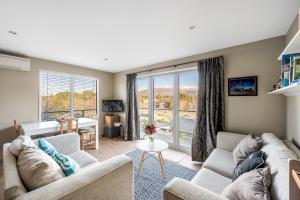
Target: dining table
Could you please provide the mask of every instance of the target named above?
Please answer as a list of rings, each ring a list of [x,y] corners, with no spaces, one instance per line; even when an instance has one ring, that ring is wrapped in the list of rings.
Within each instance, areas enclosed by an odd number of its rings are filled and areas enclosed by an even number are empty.
[[[60,127],[61,125],[59,121],[54,120],[52,121],[37,122],[29,123],[24,123],[20,124],[21,132],[22,135],[34,136],[41,135],[49,133],[59,132],[60,131]],[[79,128],[81,128],[95,126],[96,138],[96,149],[98,149],[99,145],[99,135],[98,120],[93,119],[89,118],[78,118],[78,124]],[[75,122],[73,122],[73,127],[75,127]]]

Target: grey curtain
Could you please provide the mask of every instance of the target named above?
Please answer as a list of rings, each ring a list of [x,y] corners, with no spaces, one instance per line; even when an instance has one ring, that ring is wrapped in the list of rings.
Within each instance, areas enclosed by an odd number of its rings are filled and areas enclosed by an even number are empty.
[[[216,146],[216,136],[218,131],[224,130],[225,123],[224,114],[225,116],[224,93],[224,59],[221,55],[221,57],[212,58],[204,60],[198,62],[198,70],[199,78],[198,85],[197,112],[195,129],[193,134],[192,145],[192,160],[202,162],[206,161],[205,160]]]
[[[131,140],[140,139],[140,135],[139,124],[140,126],[138,109],[137,98],[136,78],[136,74],[129,74],[127,75],[126,86],[126,120],[124,138],[126,140]]]

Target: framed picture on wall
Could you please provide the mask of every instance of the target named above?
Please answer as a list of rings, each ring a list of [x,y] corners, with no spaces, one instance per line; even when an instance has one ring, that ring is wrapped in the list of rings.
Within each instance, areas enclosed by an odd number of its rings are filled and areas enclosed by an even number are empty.
[[[230,78],[228,80],[228,95],[231,96],[257,96],[257,76],[252,76],[248,77],[244,77]]]

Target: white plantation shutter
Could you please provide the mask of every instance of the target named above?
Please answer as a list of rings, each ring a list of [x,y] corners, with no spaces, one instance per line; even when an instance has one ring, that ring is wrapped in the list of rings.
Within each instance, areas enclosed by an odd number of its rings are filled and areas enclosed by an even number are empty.
[[[40,72],[40,87],[41,109],[41,121],[48,121],[63,117],[65,115],[71,115],[76,114],[76,117],[83,117],[89,114],[96,114],[97,108],[97,80],[85,77],[79,77],[71,75],[65,74],[60,74],[52,72]]]

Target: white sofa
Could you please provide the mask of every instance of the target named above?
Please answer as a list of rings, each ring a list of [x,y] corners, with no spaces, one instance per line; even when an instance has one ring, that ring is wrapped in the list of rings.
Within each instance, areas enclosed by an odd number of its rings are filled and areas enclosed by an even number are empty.
[[[235,147],[246,135],[224,132],[219,132],[217,135],[217,147],[203,164],[202,168],[190,182],[180,178],[175,178],[166,185],[163,192],[164,200],[222,200],[227,199],[220,195],[224,188],[232,182],[232,176],[235,166],[233,160],[233,156],[232,152]],[[296,148],[291,142],[286,140],[284,141],[278,139],[274,134],[268,133],[264,133],[262,136],[265,141],[261,150],[264,151],[267,157],[265,164],[271,168],[272,176],[272,187],[271,191],[272,199],[279,200],[285,200],[289,199],[288,195],[289,191],[288,172],[288,155],[292,155],[293,159],[299,159],[300,155],[299,149]]]
[[[4,200],[52,200],[56,199],[89,200],[111,200],[115,199],[122,200],[132,200],[134,192],[133,189],[133,163],[131,159],[123,155],[101,162],[89,154],[84,151],[80,150],[80,143],[78,134],[74,133],[44,138],[49,142],[61,153],[65,154],[71,157],[79,163],[81,167],[81,170],[75,174],[56,181],[32,191],[27,191],[22,182],[19,176],[16,162],[16,158],[9,150],[10,143],[3,144],[3,165],[4,187]]]

